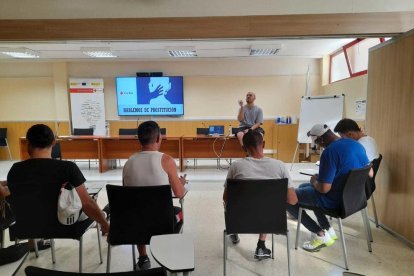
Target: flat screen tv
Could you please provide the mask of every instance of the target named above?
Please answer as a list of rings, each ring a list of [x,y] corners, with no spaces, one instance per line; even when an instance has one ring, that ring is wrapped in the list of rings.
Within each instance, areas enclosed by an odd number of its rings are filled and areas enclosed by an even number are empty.
[[[119,116],[179,116],[184,114],[183,83],[183,76],[164,76],[162,77],[117,77],[116,80],[117,106]]]

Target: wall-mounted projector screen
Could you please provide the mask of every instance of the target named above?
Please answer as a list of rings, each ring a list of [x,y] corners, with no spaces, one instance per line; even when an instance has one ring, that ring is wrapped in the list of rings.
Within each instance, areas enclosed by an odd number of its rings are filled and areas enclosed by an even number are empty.
[[[184,114],[183,83],[183,76],[165,76],[163,77],[116,77],[116,85],[118,116],[179,116]]]

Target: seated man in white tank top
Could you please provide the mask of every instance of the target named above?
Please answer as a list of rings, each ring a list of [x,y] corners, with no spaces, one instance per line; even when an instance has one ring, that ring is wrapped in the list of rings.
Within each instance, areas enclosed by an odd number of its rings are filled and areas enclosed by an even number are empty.
[[[159,152],[162,140],[159,125],[153,121],[147,121],[138,126],[138,139],[142,146],[142,150],[131,156],[126,163],[123,169],[123,186],[149,186],[170,184],[173,192],[176,197],[180,198],[184,197],[185,193],[184,186],[186,182],[185,176],[178,176],[174,159],[169,155]],[[139,269],[146,269],[150,268],[150,261],[146,252],[146,245],[137,245],[139,254],[138,265]],[[176,213],[182,220],[181,210],[177,207]]]

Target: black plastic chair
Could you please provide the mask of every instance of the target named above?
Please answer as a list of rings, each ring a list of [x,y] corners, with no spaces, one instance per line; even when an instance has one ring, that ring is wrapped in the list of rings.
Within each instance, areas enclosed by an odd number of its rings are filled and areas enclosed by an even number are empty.
[[[196,134],[199,135],[208,135],[209,133],[209,128],[197,128],[196,130]]]
[[[160,131],[161,135],[166,135],[166,128],[160,128]]]
[[[113,272],[115,273],[81,273],[67,272],[51,270],[32,266],[25,267],[25,272],[26,276],[83,276],[103,276],[107,275],[120,276],[166,276],[167,274],[165,269],[160,267],[141,271]]]
[[[84,135],[93,135],[94,129],[92,128],[74,128],[73,131],[73,135],[79,136]]]
[[[347,253],[342,224],[342,220],[357,212],[361,211],[364,224],[369,252],[372,252],[371,244],[368,230],[369,224],[366,207],[367,207],[367,202],[365,192],[365,184],[367,180],[371,166],[367,166],[363,168],[351,170],[347,177],[343,190],[342,195],[341,205],[340,209],[334,210],[321,209],[321,208],[300,205],[297,226],[295,249],[297,249],[299,240],[301,221],[302,213],[303,209],[320,210],[330,217],[337,218],[342,246],[345,265],[346,270],[349,270],[348,264]]]
[[[232,133],[231,134],[235,135],[239,132],[240,128],[234,128],[232,127],[231,129]]]
[[[272,234],[272,258],[274,258],[274,247],[273,234],[286,235],[287,249],[288,270],[289,276],[291,270],[289,240],[289,234],[287,226],[286,209],[288,179],[247,180],[233,179],[227,179],[227,202],[225,208],[225,229],[223,235],[223,251],[224,275],[226,275],[227,245],[227,235],[234,234],[254,234],[267,233]]]
[[[127,128],[129,129],[124,128],[120,128],[119,131],[119,136],[126,135],[132,135],[137,136],[137,128],[131,128],[133,129]]]
[[[378,158],[373,160],[372,163],[372,167],[374,174],[372,178],[368,178],[367,182],[366,183],[366,189],[365,189],[367,200],[371,199],[373,210],[375,221],[376,226],[378,229],[379,225],[378,218],[376,208],[375,201],[373,193],[374,192],[376,188],[375,179],[376,176],[382,160],[382,155],[380,154]]]
[[[10,149],[7,138],[7,128],[0,128],[0,147],[4,147],[8,149],[8,152],[10,160],[12,160],[12,157]]]
[[[82,256],[83,246],[82,248],[83,234],[92,226],[93,221],[90,219],[70,225],[61,225],[57,218],[57,202],[58,194],[52,195],[47,186],[43,189],[39,188],[35,195],[32,193],[16,193],[12,192],[12,208],[16,219],[16,223],[10,227],[10,232],[17,240],[32,239],[51,239],[51,244],[52,262],[56,263],[54,244],[54,239],[74,239],[79,241],[79,272],[82,272]],[[99,224],[97,224],[97,231],[100,261],[102,264],[101,243],[101,237]],[[38,257],[37,242],[34,243],[36,257]],[[55,197],[57,200],[50,200]]]
[[[149,244],[152,236],[166,234],[171,234],[179,229],[174,229],[174,213],[172,197],[171,186],[167,185],[139,187],[108,185],[106,186],[111,217],[111,225],[108,238],[107,273],[110,273],[111,253],[111,246],[116,245],[132,245],[133,270],[135,267],[135,244]]]
[[[74,128],[73,131],[73,135],[76,136],[82,136],[84,135],[88,136],[92,136],[94,131],[94,129],[92,128]],[[90,168],[90,161],[91,161],[89,158],[88,162],[89,170]]]

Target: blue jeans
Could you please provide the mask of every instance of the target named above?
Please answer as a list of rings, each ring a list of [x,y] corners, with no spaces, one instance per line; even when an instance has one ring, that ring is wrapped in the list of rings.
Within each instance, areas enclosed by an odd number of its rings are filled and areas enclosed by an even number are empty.
[[[298,203],[295,205],[287,204],[287,209],[290,214],[296,218],[298,218],[299,210],[299,204],[306,206],[323,208],[319,203],[318,198],[318,193],[310,183],[304,183],[299,186],[299,188],[295,189],[298,199]],[[315,210],[314,212],[319,224],[319,226],[304,210],[302,213],[301,222],[310,232],[317,233],[324,229],[329,229],[330,225],[325,215],[319,210]]]

